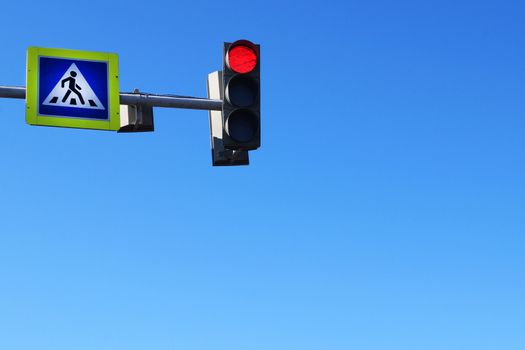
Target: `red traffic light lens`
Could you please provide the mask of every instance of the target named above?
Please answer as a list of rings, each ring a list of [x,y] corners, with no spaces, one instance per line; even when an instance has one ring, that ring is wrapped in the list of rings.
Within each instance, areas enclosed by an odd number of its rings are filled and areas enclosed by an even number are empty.
[[[238,73],[244,74],[253,71],[257,64],[257,55],[254,50],[247,46],[242,45],[238,45],[233,47],[229,50],[227,56],[229,68]]]

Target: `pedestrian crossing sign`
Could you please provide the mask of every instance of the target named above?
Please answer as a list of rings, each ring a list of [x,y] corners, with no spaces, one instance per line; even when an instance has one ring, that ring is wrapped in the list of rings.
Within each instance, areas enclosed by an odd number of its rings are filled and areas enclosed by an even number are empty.
[[[37,125],[107,130],[118,130],[120,126],[119,112],[120,108],[119,93],[118,58],[117,54],[59,49],[29,47],[27,56],[26,120],[28,124]]]

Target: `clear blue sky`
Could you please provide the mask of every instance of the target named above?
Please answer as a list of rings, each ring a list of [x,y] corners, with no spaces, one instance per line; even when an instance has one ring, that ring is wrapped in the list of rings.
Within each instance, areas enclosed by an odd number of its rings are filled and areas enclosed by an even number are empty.
[[[211,168],[207,112],[156,108],[154,133],[124,135],[108,132],[26,126],[23,100],[0,99],[0,115],[2,120],[0,190],[0,350],[344,350],[525,349],[525,4],[520,1],[233,1],[18,1],[2,3],[0,85],[24,85],[26,47],[35,46],[118,52],[122,92],[137,88],[151,92],[206,96],[205,75],[221,67],[222,42],[246,38],[262,45],[263,146],[252,154],[250,167]]]

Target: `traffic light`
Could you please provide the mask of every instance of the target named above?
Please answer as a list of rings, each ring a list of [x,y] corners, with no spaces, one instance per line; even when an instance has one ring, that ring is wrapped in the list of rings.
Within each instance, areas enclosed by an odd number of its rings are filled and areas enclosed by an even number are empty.
[[[246,151],[260,148],[260,46],[246,40],[240,40],[232,43],[224,43],[222,80],[223,102],[222,114],[223,130],[223,144],[225,149]]]

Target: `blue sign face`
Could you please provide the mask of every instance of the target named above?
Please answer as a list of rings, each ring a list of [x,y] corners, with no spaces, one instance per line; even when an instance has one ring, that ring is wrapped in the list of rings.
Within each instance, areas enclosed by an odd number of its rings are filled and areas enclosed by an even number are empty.
[[[38,114],[44,116],[55,116],[95,120],[109,120],[108,62],[80,60],[50,57],[39,57],[38,96]]]

